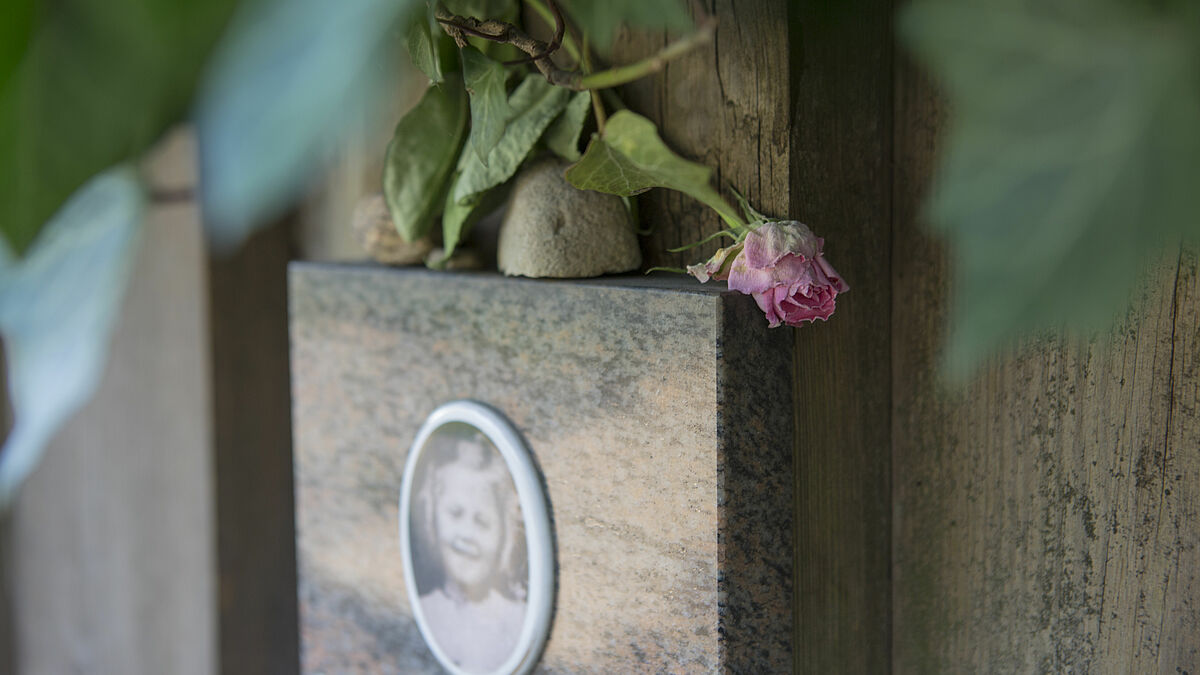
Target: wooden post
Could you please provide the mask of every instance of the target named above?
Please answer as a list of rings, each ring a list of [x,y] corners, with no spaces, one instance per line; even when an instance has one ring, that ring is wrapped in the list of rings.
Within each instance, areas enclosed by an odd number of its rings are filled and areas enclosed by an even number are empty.
[[[1200,304],[1195,251],[1170,250],[1136,297],[1134,307],[1110,334],[1090,342],[1040,338],[1026,340],[1016,352],[992,360],[963,388],[946,388],[937,379],[936,366],[952,284],[944,250],[922,229],[919,206],[936,158],[936,135],[947,117],[931,86],[905,63],[897,69],[894,306],[895,671],[902,673],[951,672],[1078,672],[1195,673],[1200,663],[1200,449],[1198,325]]]
[[[256,234],[231,257],[210,262],[208,291],[212,310],[213,410],[219,574],[221,670],[224,675],[283,675],[299,672],[299,657],[288,356],[286,267],[291,255],[290,225],[285,221]]]
[[[715,47],[698,51],[668,65],[662,74],[627,86],[623,93],[631,108],[656,120],[668,145],[686,157],[715,167],[719,188],[736,187],[767,215],[804,221],[826,240],[828,257],[853,287],[830,322],[793,330],[795,342],[796,504],[796,671],[801,672],[886,672],[890,662],[890,552],[891,248],[892,49],[891,0],[851,3],[768,0],[735,3],[722,0],[704,3],[706,12],[718,18]],[[682,254],[667,254],[666,248],[693,242],[723,227],[712,211],[679,193],[652,191],[639,200],[644,222],[657,228],[643,243],[648,264],[678,266],[704,258],[718,246],[717,242]],[[630,37],[620,46],[619,59],[628,60],[660,49],[666,37]]]

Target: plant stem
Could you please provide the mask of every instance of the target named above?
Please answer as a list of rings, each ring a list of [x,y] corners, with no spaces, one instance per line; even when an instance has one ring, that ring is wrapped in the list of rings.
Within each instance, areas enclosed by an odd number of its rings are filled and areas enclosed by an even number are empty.
[[[663,69],[668,61],[672,60],[713,39],[715,28],[715,19],[710,18],[700,25],[694,33],[666,46],[657,53],[632,64],[611,68],[607,70],[585,76],[578,82],[581,89],[602,89],[622,85],[641,78]]]
[[[556,21],[556,17],[549,7],[541,0],[526,0],[526,3],[549,25],[554,26]],[[570,30],[568,29],[562,39],[562,46],[573,60],[578,64],[582,61],[580,50]]]
[[[600,89],[622,85],[661,70],[667,62],[711,40],[715,30],[715,20],[710,18],[704,21],[693,34],[668,45],[659,52],[636,63],[585,75],[560,69],[549,57],[554,45],[533,38],[512,24],[496,20],[482,21],[472,17],[464,17],[452,14],[440,0],[435,8],[435,17],[445,32],[453,38],[460,47],[466,44],[466,35],[512,45],[529,55],[534,64],[550,83],[576,91]],[[586,56],[586,50],[581,50],[580,57]]]

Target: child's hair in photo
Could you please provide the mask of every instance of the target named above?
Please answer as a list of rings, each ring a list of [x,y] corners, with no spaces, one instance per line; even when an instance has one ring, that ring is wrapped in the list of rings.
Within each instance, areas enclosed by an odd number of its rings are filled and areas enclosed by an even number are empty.
[[[465,471],[471,471],[486,475],[487,492],[479,498],[489,500],[494,504],[502,530],[502,538],[492,577],[492,588],[508,599],[523,602],[528,592],[528,560],[524,527],[518,496],[504,459],[488,438],[473,427],[462,423],[450,423],[439,428],[428,438],[415,472],[410,516],[411,556],[419,595],[425,595],[446,585],[448,581],[447,568],[443,560],[435,516],[439,497],[445,491],[446,481]]]

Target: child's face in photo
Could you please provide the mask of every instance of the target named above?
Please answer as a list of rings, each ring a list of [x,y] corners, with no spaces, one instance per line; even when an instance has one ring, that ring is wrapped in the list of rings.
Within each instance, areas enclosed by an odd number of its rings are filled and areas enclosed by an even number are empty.
[[[496,565],[504,535],[504,525],[498,506],[494,488],[495,477],[493,473],[474,469],[461,463],[454,463],[443,468],[443,473],[435,511],[435,523],[440,551],[450,577],[466,591],[476,590],[487,582]]]

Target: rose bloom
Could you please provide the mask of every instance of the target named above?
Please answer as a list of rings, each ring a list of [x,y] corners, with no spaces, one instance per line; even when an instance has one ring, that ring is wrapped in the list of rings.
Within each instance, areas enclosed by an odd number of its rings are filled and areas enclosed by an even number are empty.
[[[827,320],[834,311],[836,296],[849,290],[848,286],[822,255],[823,240],[812,233],[806,225],[796,221],[767,222],[749,233],[743,241],[741,250],[727,267],[729,289],[752,295],[765,314],[771,327],[783,324],[795,326],[818,319]],[[716,269],[724,271],[726,261],[722,260]]]

